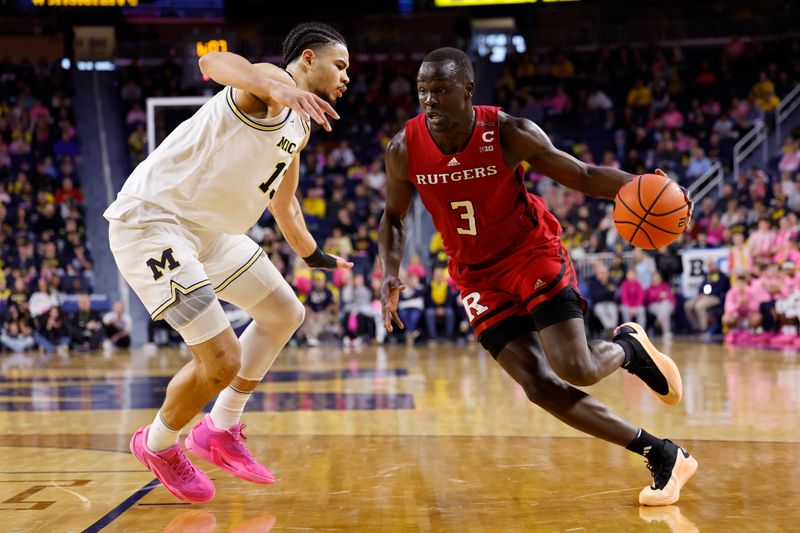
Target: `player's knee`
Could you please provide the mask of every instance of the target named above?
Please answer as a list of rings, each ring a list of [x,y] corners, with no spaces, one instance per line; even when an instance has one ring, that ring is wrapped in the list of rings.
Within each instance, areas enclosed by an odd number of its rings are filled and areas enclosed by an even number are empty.
[[[523,389],[529,401],[549,412],[558,411],[562,405],[561,396],[559,392],[562,388],[561,383],[554,379],[543,377],[533,377],[522,384]]]
[[[285,313],[286,319],[290,326],[295,330],[301,326],[305,319],[306,313],[306,307],[298,300],[294,298],[288,306]]]
[[[241,367],[241,346],[238,341],[230,346],[221,347],[210,352],[206,358],[205,362],[206,372],[206,378],[210,385],[220,390],[229,385],[239,372]]]

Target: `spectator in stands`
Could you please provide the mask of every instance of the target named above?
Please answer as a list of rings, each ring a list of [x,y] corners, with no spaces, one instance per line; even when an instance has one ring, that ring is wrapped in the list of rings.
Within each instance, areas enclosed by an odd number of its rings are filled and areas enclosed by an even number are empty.
[[[791,173],[797,172],[800,167],[800,144],[796,138],[788,137],[784,142],[782,153],[778,166],[779,171]]]
[[[418,254],[412,254],[409,258],[408,266],[406,266],[406,270],[409,275],[413,275],[417,276],[420,282],[423,283],[427,277],[426,270],[422,263],[421,259]]]
[[[758,222],[758,226],[757,230],[751,233],[748,241],[748,245],[752,257],[755,262],[766,261],[770,261],[775,252],[774,245],[776,234],[772,227],[771,220],[767,217],[762,217]]]
[[[761,275],[758,279],[758,283],[753,290],[758,292],[758,296],[752,298],[753,302],[757,303],[759,312],[761,317],[761,326],[767,335],[777,334],[779,329],[779,325],[775,311],[775,304],[777,300],[788,296],[787,288],[789,289],[784,272],[776,263],[769,263],[764,269]],[[786,265],[793,270],[795,265]]]
[[[425,313],[428,338],[432,341],[441,338],[452,341],[455,331],[455,314],[454,309],[455,297],[445,276],[444,268],[437,267],[433,269],[432,278],[425,292]],[[443,336],[439,337],[437,323],[441,320],[444,324]]]
[[[665,282],[659,271],[653,273],[652,283],[645,293],[645,303],[649,312],[654,315],[665,339],[669,339],[672,337],[671,318],[675,305],[675,296],[669,284]]]
[[[113,303],[112,310],[107,312],[102,318],[106,339],[103,344],[104,348],[109,349],[112,347],[121,348],[126,348],[130,346],[131,339],[130,334],[132,326],[131,316],[124,309],[123,302],[118,300]]]
[[[638,248],[635,248],[632,253],[632,265],[636,272],[636,277],[644,290],[648,289],[651,283],[653,274],[656,270],[655,260],[642,250]]]
[[[720,215],[716,212],[711,215],[709,223],[705,230],[706,240],[709,247],[717,247],[723,245],[725,238],[725,228],[722,224]]]
[[[72,179],[68,177],[63,179],[63,181],[55,195],[55,202],[58,204],[63,204],[72,201],[76,202],[78,204],[82,204],[84,200],[83,192],[80,187],[76,187]]]
[[[774,91],[769,91],[761,97],[756,99],[756,105],[758,109],[765,113],[773,113],[780,103],[780,98],[776,95]]]
[[[36,326],[34,333],[34,338],[37,345],[45,352],[51,352],[56,350],[63,355],[68,351],[71,339],[68,330],[64,323],[64,317],[60,308],[56,306],[50,308],[46,314],[40,316],[35,320]]]
[[[146,125],[146,115],[140,104],[136,101],[132,106],[126,117],[126,122],[128,126],[134,127],[138,124]]]
[[[644,326],[646,323],[645,304],[645,292],[638,280],[634,269],[629,269],[626,274],[626,278],[620,286],[620,311],[622,315],[622,322],[628,322],[634,320],[638,323]]]
[[[65,156],[74,157],[80,155],[80,148],[73,134],[67,129],[62,130],[62,131],[60,140],[55,143],[53,147],[53,153],[58,159]]]
[[[32,330],[25,321],[9,320],[3,324],[0,334],[0,343],[8,349],[15,353],[24,352],[34,346],[35,342],[32,335]]]
[[[661,120],[665,128],[670,130],[674,130],[682,128],[684,124],[684,115],[678,110],[677,106],[673,101],[668,105],[668,109],[661,115]]]
[[[708,316],[709,310],[721,304],[730,286],[728,277],[720,271],[715,260],[707,260],[706,265],[706,272],[699,287],[698,295],[684,302],[684,309],[691,331],[707,331],[710,325]]]
[[[697,147],[692,152],[692,157],[685,172],[686,179],[692,180],[697,179],[710,170],[712,163],[710,159],[705,154],[704,149]]]
[[[37,290],[31,296],[29,302],[29,307],[32,319],[35,319],[41,315],[47,315],[52,307],[58,307],[59,303],[57,297],[51,289],[46,279],[41,276],[37,282]]]
[[[372,305],[374,299],[371,289],[365,285],[365,277],[361,274],[354,275],[345,277],[346,283],[340,291],[340,301],[344,315],[343,324],[345,331],[344,345],[348,346],[352,345],[359,346],[364,335],[371,331],[375,336],[378,343],[382,344],[386,333],[381,312]],[[373,330],[370,322],[375,325]]]
[[[406,277],[405,290],[400,293],[399,297],[398,312],[399,316],[405,327],[403,331],[406,337],[406,342],[410,344],[414,341],[419,334],[419,323],[425,311],[425,289],[422,285],[419,277],[415,274],[409,272]]]
[[[758,311],[758,303],[754,303],[749,287],[750,281],[749,275],[737,275],[730,290],[726,293],[724,305],[724,312],[722,320],[723,326],[729,330],[725,337],[725,341],[729,343],[733,343],[742,338],[742,331],[736,330],[736,328],[743,327],[755,329],[761,324],[761,317]]]
[[[339,321],[339,308],[333,293],[329,286],[325,273],[317,270],[312,276],[312,288],[305,300],[307,312],[303,327],[308,345],[317,347],[320,343],[319,337],[325,332],[335,328]]]
[[[93,350],[99,348],[103,340],[104,336],[102,320],[98,312],[91,309],[91,300],[88,293],[82,293],[78,295],[78,310],[68,316],[67,324],[73,349],[84,351]]]
[[[739,277],[748,277],[753,268],[753,258],[750,249],[745,243],[743,233],[737,232],[732,235],[732,240],[733,244],[729,250],[729,270],[731,274],[731,282],[733,283]]]
[[[599,321],[604,331],[604,335],[608,335],[618,324],[619,309],[617,303],[616,296],[618,288],[609,278],[609,269],[602,263],[598,261],[593,264],[594,275],[589,281],[588,286],[589,297],[592,304],[592,311],[594,315]]]
[[[145,126],[139,122],[130,134],[127,139],[131,164],[131,168],[137,166],[146,157],[145,149],[147,145],[147,140]]]

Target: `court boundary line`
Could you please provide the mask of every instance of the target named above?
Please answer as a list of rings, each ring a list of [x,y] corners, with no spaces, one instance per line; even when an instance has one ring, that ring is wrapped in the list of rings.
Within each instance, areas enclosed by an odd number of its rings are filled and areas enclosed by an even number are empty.
[[[82,533],[97,533],[109,525],[120,516],[160,484],[159,480],[155,478],[139,489],[94,523],[82,531]]]

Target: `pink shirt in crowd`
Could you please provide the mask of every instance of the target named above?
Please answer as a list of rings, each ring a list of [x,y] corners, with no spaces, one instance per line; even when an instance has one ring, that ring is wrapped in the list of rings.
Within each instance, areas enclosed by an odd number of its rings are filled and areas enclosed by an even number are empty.
[[[758,304],[753,304],[751,300],[750,287],[746,287],[743,291],[736,288],[733,288],[727,292],[724,304],[724,313],[729,314],[739,314],[743,312],[750,313],[758,311]]]
[[[620,300],[622,305],[629,307],[638,307],[643,305],[645,296],[644,291],[640,283],[637,281],[624,280],[620,287]]]
[[[668,300],[674,305],[675,301],[675,297],[668,283],[664,282],[657,285],[652,285],[645,291],[645,301],[647,304],[656,303],[663,301]]]

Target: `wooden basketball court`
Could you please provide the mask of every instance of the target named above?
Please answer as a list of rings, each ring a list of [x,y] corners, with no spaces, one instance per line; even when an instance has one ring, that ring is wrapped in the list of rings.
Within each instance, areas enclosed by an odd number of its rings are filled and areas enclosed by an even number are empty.
[[[677,342],[670,347],[684,378],[684,401],[674,409],[662,405],[637,379],[621,371],[590,390],[633,423],[685,444],[700,462],[700,469],[684,490],[679,505],[661,508],[639,508],[636,495],[651,480],[641,457],[573,431],[528,402],[523,393],[478,346],[370,347],[352,352],[333,347],[285,350],[244,413],[249,447],[280,479],[272,486],[252,485],[199,461],[218,486],[216,499],[204,505],[190,505],[174,500],[128,452],[128,440],[135,429],[151,421],[170,377],[187,359],[175,349],[154,354],[72,355],[68,359],[4,355],[1,364],[0,506],[4,531],[167,531],[171,532],[364,531],[392,532],[633,531],[798,531],[800,509],[794,484],[800,476],[800,359],[798,353],[721,347],[717,345]]]

